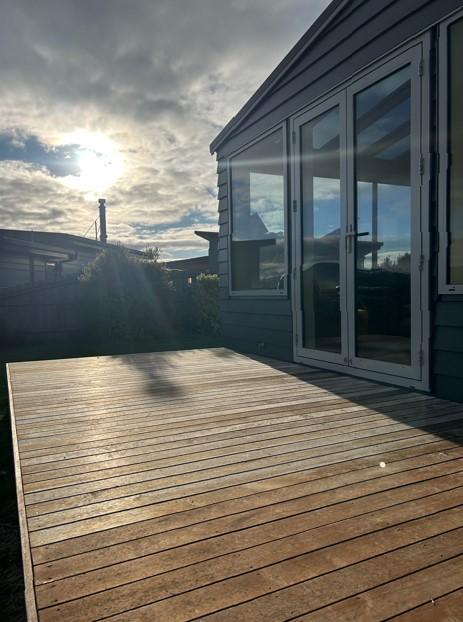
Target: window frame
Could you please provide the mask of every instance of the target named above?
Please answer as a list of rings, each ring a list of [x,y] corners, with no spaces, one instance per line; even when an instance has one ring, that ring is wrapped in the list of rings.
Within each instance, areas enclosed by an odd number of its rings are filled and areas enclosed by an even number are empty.
[[[438,288],[438,295],[463,295],[463,284],[449,284],[449,206],[449,179],[450,175],[449,160],[449,115],[448,96],[450,63],[449,62],[449,30],[452,24],[463,19],[463,11],[459,11],[439,24],[438,61],[438,145],[439,170],[438,175]]]
[[[289,227],[288,202],[289,197],[288,184],[289,176],[288,171],[289,163],[287,129],[287,121],[283,121],[262,133],[238,149],[234,151],[226,158],[227,176],[228,236],[227,234],[228,248],[227,258],[228,264],[228,292],[230,297],[263,298],[276,298],[274,299],[288,298],[289,264],[289,236],[288,225]],[[237,290],[233,289],[232,260],[233,216],[232,179],[232,160],[235,157],[279,130],[282,132],[282,153],[283,173],[284,195],[284,241],[285,239],[283,286],[281,289],[263,289]]]

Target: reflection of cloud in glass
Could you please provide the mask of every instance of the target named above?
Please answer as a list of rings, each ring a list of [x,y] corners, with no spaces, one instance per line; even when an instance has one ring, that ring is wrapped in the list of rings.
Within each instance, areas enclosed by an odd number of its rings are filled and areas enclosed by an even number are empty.
[[[313,203],[314,207],[313,222],[314,237],[319,238],[329,234],[340,228],[340,181],[337,179],[332,179],[313,177]]]
[[[250,172],[250,199],[251,213],[258,214],[269,232],[278,233],[284,231],[284,182],[282,176]]]

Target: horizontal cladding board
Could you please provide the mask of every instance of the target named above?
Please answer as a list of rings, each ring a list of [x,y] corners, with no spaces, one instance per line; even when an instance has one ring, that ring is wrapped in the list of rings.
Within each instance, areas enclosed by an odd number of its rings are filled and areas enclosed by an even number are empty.
[[[287,298],[275,299],[266,298],[264,299],[241,297],[232,297],[228,299],[228,301],[223,303],[223,308],[225,312],[236,313],[246,313],[262,315],[284,315],[291,316],[291,309],[290,302]]]
[[[228,222],[222,222],[224,223],[219,223],[219,237],[221,237],[228,236],[229,232],[229,226]]]
[[[227,160],[221,159],[217,161],[217,174],[219,174],[226,170],[227,166],[226,161]]]
[[[437,326],[434,330],[433,349],[436,350],[463,353],[463,327],[451,327]]]
[[[228,250],[226,249],[219,249],[218,252],[217,257],[218,255],[218,262],[226,262],[228,259]]]
[[[227,170],[223,170],[218,173],[217,184],[220,187],[226,184],[228,179]]]
[[[280,315],[264,315],[244,313],[233,313],[225,311],[222,315],[222,323],[239,327],[242,326],[259,329],[262,328],[287,332],[292,332],[292,322],[290,316]]]
[[[225,196],[224,198],[218,200],[218,211],[220,212],[228,209],[228,200]]]
[[[344,44],[334,46],[333,50],[307,71],[299,75],[290,83],[267,98],[246,120],[235,135],[230,137],[220,148],[221,156],[225,157],[232,152],[246,144],[260,134],[314,101],[329,90],[334,88],[373,61],[443,17],[462,4],[456,0],[447,0],[428,2],[416,12],[416,1],[408,0],[402,4],[415,9],[415,13],[406,15],[402,7],[391,6],[391,15],[385,14],[358,32]],[[393,15],[394,22],[389,24],[385,19]]]
[[[219,238],[218,243],[218,250],[228,249],[228,237],[227,235],[223,235]]]
[[[435,351],[433,357],[433,372],[437,375],[448,376],[463,379],[463,352]],[[463,382],[462,384],[462,394],[463,392]]]
[[[228,222],[228,212],[226,211],[221,211],[223,212],[219,212],[219,216],[218,221],[220,225]]]
[[[463,386],[462,379],[458,377],[453,377],[445,375],[436,374],[434,377],[433,388],[433,392],[437,397],[459,401],[463,401]]]
[[[435,317],[434,322],[436,326],[447,326],[463,327],[463,300],[454,301],[452,300],[447,300],[445,301],[439,301],[435,307]]]
[[[224,262],[218,262],[217,273],[220,275],[228,275],[228,262],[226,261],[222,261]]]
[[[9,256],[7,255],[0,255],[0,267],[2,268],[5,266],[18,265],[22,266],[29,267],[30,264],[29,257],[22,257],[14,255]]]

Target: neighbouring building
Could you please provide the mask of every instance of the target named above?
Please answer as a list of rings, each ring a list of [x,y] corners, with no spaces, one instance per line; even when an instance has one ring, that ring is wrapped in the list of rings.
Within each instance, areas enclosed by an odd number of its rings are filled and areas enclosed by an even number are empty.
[[[218,270],[220,281],[223,332],[227,346],[430,392],[443,397],[463,400],[463,69],[463,1],[457,0],[334,0],[252,97],[211,143],[211,152],[217,154],[219,211]]]
[[[198,275],[204,273],[217,274],[218,268],[218,232],[206,231],[195,231],[195,235],[208,241],[209,245],[208,254],[200,256],[189,258],[173,260],[165,262],[165,266],[175,274],[177,282],[182,282],[187,286],[192,284]]]
[[[35,285],[41,283],[58,281],[66,277],[77,276],[87,264],[92,262],[100,252],[108,248],[118,248],[114,245],[75,235],[57,232],[28,231],[7,229],[0,229],[0,289],[21,286]],[[141,251],[129,249],[130,254],[142,255]]]

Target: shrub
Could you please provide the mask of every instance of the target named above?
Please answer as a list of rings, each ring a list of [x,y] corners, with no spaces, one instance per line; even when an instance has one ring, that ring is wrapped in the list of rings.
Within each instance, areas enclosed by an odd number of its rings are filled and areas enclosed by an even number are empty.
[[[206,333],[218,334],[220,331],[220,315],[219,292],[219,280],[217,275],[209,274],[199,274],[193,285],[192,292],[192,296],[197,325],[200,331]]]
[[[155,254],[137,257],[130,254],[122,247],[105,250],[90,264],[85,268],[80,279],[83,315],[83,326],[86,333],[103,339],[124,339],[137,340],[168,335],[175,327],[175,311],[171,296],[172,288],[165,269],[157,261]]]

